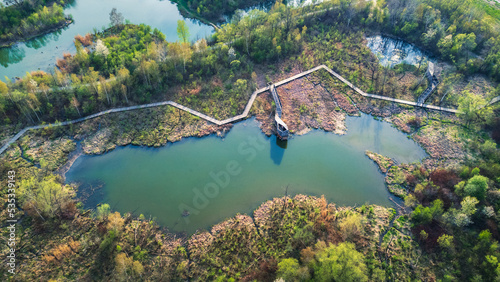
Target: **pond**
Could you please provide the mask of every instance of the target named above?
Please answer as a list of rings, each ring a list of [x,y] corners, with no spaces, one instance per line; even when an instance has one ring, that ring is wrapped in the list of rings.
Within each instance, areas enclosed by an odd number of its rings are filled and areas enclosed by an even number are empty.
[[[402,163],[419,161],[426,156],[425,151],[406,135],[392,127],[389,123],[376,120],[364,114],[360,117],[347,117],[348,133],[341,136],[315,129],[304,136],[296,136],[285,144],[277,141],[275,136],[267,137],[260,131],[258,122],[253,118],[237,123],[225,137],[210,136],[201,138],[190,138],[158,148],[148,148],[133,146],[122,147],[103,155],[79,157],[65,176],[68,183],[82,183],[78,195],[92,194],[84,201],[86,208],[95,208],[98,203],[107,202],[114,210],[154,217],[162,225],[168,227],[171,231],[192,233],[201,228],[206,228],[238,213],[250,213],[267,199],[300,193],[325,197],[338,205],[361,205],[366,203],[391,206],[390,196],[384,184],[384,176],[380,173],[376,164],[365,156],[365,149],[389,156]],[[92,192],[99,185],[103,187]]]
[[[178,39],[176,29],[178,20],[184,19],[178,10],[177,5],[169,1],[151,0],[76,0],[73,5],[65,9],[65,13],[73,16],[74,22],[65,29],[23,43],[19,43],[9,48],[0,48],[0,79],[4,80],[4,76],[11,78],[24,76],[28,72],[36,70],[52,71],[57,58],[62,58],[63,52],[76,53],[73,43],[74,38],[77,34],[84,35],[90,32],[95,28],[102,31],[102,27],[106,27],[110,24],[109,14],[112,8],[117,8],[118,12],[122,13],[125,19],[135,24],[144,23],[158,29],[164,33],[168,41],[174,41]],[[208,36],[214,31],[212,27],[191,19],[185,19],[190,31],[191,39],[194,40]]]
[[[393,66],[402,63],[418,66],[420,64],[425,64],[429,60],[433,61],[431,58],[417,47],[404,41],[398,40],[384,36],[377,36],[367,37],[367,46],[379,59],[380,64],[386,66]]]

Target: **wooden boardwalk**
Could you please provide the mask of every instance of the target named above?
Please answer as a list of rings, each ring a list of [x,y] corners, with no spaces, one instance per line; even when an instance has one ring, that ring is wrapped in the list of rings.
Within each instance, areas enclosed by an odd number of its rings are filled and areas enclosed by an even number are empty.
[[[106,110],[89,116],[69,121],[26,127],[9,140],[5,145],[0,148],[0,154],[2,154],[6,149],[20,138],[23,134],[29,130],[34,130],[57,126],[61,126],[78,123],[108,114],[147,108],[163,106],[167,105],[175,107],[217,125],[223,125],[243,119],[247,117],[256,98],[260,94],[269,91],[271,87],[264,87],[253,92],[242,114],[220,121],[204,114],[184,106],[172,101],[166,101],[142,105],[125,107]],[[321,69],[323,69],[361,95],[368,98],[383,100],[401,104],[404,104],[423,108],[451,113],[458,113],[456,109],[447,108],[425,104],[419,104],[416,102],[392,98],[389,97],[366,93],[332,70],[325,65],[321,65],[316,67],[275,83],[275,87],[278,87],[292,81],[303,77]],[[488,105],[490,105],[500,101],[500,96],[499,96],[492,99]]]
[[[288,127],[287,126],[285,122],[281,119],[282,117],[282,106],[281,101],[277,92],[274,84],[270,86],[270,91],[272,95],[275,105],[276,109],[275,114],[275,120],[278,137],[283,140],[284,140],[288,139],[289,133]]]
[[[454,109],[425,104],[419,104],[416,102],[398,99],[379,95],[371,94],[366,93],[360,89],[332,70],[325,65],[321,65],[321,67],[337,78],[343,82],[359,94],[365,97],[382,100],[403,104],[414,106],[417,106],[428,109],[440,111],[451,113],[457,113],[459,110]]]
[[[427,70],[425,74],[428,80],[428,86],[420,96],[417,101],[418,101],[419,106],[420,105],[424,104],[426,99],[432,94],[439,84],[439,80],[437,78],[434,73],[434,64],[431,62],[429,62],[429,65]]]

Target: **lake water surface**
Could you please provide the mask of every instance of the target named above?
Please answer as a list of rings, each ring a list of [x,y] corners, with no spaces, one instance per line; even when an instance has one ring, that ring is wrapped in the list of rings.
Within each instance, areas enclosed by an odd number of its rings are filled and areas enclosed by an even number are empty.
[[[376,164],[365,156],[365,149],[389,156],[400,162],[417,162],[426,156],[424,150],[404,134],[387,124],[364,114],[360,117],[347,117],[348,132],[343,137],[317,129],[302,136],[296,136],[284,146],[277,143],[275,136],[267,137],[261,132],[254,118],[236,124],[224,138],[213,136],[201,138],[190,138],[158,148],[126,146],[100,156],[80,156],[66,175],[68,182],[82,183],[79,194],[87,193],[99,184],[104,185],[85,201],[86,208],[94,208],[98,203],[106,202],[115,210],[155,217],[160,224],[168,227],[173,231],[192,233],[201,228],[206,228],[237,213],[249,213],[266,200],[285,195],[287,186],[289,195],[300,193],[325,197],[339,205],[361,205],[366,203],[390,206],[389,194],[384,184],[384,176],[380,173]],[[186,209],[190,216],[181,216]]]
[[[224,138],[213,136],[201,138],[191,138],[159,148],[148,148],[132,146],[121,147],[107,154],[96,156],[80,156],[66,175],[67,183],[80,183],[79,196],[85,198],[86,208],[95,208],[98,203],[109,203],[114,210],[155,217],[158,222],[174,231],[192,233],[201,228],[206,228],[238,213],[249,213],[267,199],[300,193],[325,197],[339,205],[361,205],[366,203],[390,206],[389,194],[384,184],[384,177],[373,162],[364,155],[366,149],[391,157],[399,162],[405,163],[419,161],[426,156],[424,150],[405,135],[386,123],[364,114],[360,117],[347,117],[348,133],[343,136],[316,130],[302,136],[296,136],[286,143],[278,142],[275,136],[265,137],[254,118],[236,124]],[[73,15],[75,22],[66,29],[0,50],[0,77],[23,76],[26,71],[51,69],[64,52],[74,52],[73,37],[78,34],[84,35],[96,28],[100,30],[109,24],[109,12],[114,7],[133,23],[144,23],[161,30],[170,42],[177,40],[176,28],[178,19],[183,19],[175,5],[169,1],[147,0],[78,0],[64,12]],[[420,63],[423,54],[414,46],[381,37],[370,37],[368,47],[380,57],[382,64],[405,62],[413,64]],[[193,40],[212,34],[212,27],[186,19]]]
[[[117,8],[118,12],[122,13],[125,19],[135,24],[145,23],[153,28],[157,28],[165,34],[168,41],[174,41],[178,40],[176,29],[178,20],[184,19],[178,9],[176,4],[169,1],[149,0],[76,0],[73,5],[65,9],[65,13],[73,16],[74,22],[65,29],[31,40],[25,43],[19,43],[9,48],[0,48],[0,79],[4,80],[4,76],[12,78],[16,76],[21,77],[28,72],[40,69],[46,71],[53,70],[57,58],[63,58],[63,52],[76,53],[73,41],[77,34],[84,35],[88,32],[92,33],[94,28],[101,30],[103,26],[107,28],[110,22],[109,15],[112,8]],[[194,40],[208,36],[213,32],[213,28],[192,19],[185,19],[190,31],[191,39]]]

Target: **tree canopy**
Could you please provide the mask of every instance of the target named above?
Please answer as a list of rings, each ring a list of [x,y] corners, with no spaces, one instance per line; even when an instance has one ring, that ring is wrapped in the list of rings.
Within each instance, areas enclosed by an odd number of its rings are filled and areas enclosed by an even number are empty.
[[[345,282],[354,281],[368,281],[367,270],[364,260],[364,256],[356,250],[354,244],[350,243],[341,243],[337,245],[331,245],[323,250],[316,254],[316,263],[314,269],[315,277],[320,281],[347,281]]]

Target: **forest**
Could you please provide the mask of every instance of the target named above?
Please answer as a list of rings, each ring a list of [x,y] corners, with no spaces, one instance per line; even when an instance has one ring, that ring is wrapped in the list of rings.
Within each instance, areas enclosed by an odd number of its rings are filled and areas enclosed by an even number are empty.
[[[232,15],[237,9],[243,9],[252,7],[257,6],[264,5],[271,6],[274,2],[269,0],[265,1],[260,0],[242,1],[241,0],[235,1],[222,1],[200,0],[187,0],[186,3],[188,8],[195,13],[205,19],[210,20],[217,22],[224,22],[224,16]]]
[[[38,1],[12,1],[13,3],[5,7],[4,5],[0,3],[0,46],[7,46],[16,42],[25,40],[46,33],[55,28],[60,28],[72,20],[69,16],[64,15],[63,7],[73,1],[67,1],[63,0],[59,1],[40,0]]]
[[[0,109],[4,128],[22,129],[25,125],[73,119],[110,108],[170,99],[217,118],[226,118],[240,113],[256,83],[256,69],[263,66],[277,73],[279,66],[300,65],[304,70],[323,63],[368,92],[398,98],[415,99],[425,86],[412,82],[404,85],[402,78],[410,75],[417,82],[425,71],[425,66],[396,65],[391,68],[382,66],[364,43],[364,34],[383,34],[408,41],[426,50],[446,65],[436,96],[431,98],[433,104],[459,107],[457,117],[443,117],[431,114],[407,117],[398,115],[404,122],[394,125],[418,139],[428,133],[442,139],[449,136],[464,146],[458,162],[450,162],[450,157],[430,150],[434,163],[400,164],[391,167],[385,177],[389,190],[403,199],[405,215],[391,209],[366,205],[357,208],[337,207],[321,198],[301,196],[277,198],[261,205],[251,216],[238,215],[212,228],[212,232],[200,232],[188,238],[164,232],[150,219],[111,212],[109,205],[103,204],[94,211],[84,210],[74,196],[74,189],[52,173],[65,156],[50,156],[38,167],[28,165],[22,157],[27,142],[22,140],[19,152],[13,153],[0,166],[2,180],[12,166],[24,174],[19,190],[19,206],[27,214],[26,243],[21,248],[25,260],[45,245],[44,253],[23,268],[20,280],[43,276],[52,279],[166,280],[273,281],[280,278],[286,281],[385,281],[389,280],[494,281],[500,279],[499,219],[500,201],[500,153],[496,146],[500,139],[500,123],[497,106],[485,107],[491,98],[500,95],[500,49],[499,18],[474,0],[457,1],[419,0],[356,1],[333,0],[295,9],[277,2],[268,13],[255,9],[246,14],[238,12],[210,38],[189,42],[189,31],[183,21],[178,21],[179,42],[167,42],[161,32],[148,26],[125,24],[118,16],[107,30],[75,37],[76,54],[64,54],[52,74],[39,71],[30,73],[18,81],[0,81]],[[62,129],[50,128],[36,134],[56,139],[63,153],[74,150],[75,142],[65,136]],[[489,87],[480,96],[475,88],[457,87],[479,77],[489,81]],[[376,112],[373,108],[388,106],[354,99],[358,106]],[[325,78],[324,88],[350,91]]]

